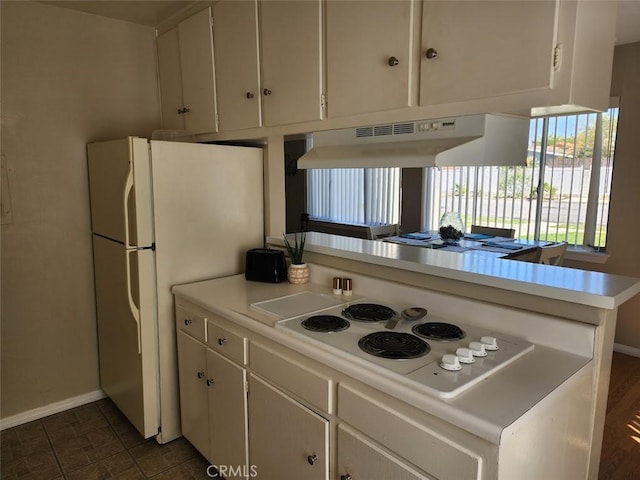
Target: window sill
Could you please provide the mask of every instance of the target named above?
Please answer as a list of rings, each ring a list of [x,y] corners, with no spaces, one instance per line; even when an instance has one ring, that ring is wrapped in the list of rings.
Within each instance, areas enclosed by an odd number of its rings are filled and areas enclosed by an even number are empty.
[[[583,262],[599,264],[605,264],[610,256],[610,254],[603,252],[595,252],[592,248],[586,247],[581,247],[569,247],[566,252],[564,258],[566,260]]]

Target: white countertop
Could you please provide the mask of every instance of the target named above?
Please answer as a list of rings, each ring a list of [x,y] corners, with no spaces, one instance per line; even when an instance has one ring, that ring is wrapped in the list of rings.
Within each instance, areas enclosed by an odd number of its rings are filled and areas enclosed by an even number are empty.
[[[307,232],[305,250],[311,252],[409,271],[498,288],[505,290],[576,303],[599,308],[613,309],[640,292],[640,278],[636,278],[568,268],[551,266],[484,256],[435,250],[424,248],[315,232]],[[267,237],[267,244],[284,246],[282,237]]]

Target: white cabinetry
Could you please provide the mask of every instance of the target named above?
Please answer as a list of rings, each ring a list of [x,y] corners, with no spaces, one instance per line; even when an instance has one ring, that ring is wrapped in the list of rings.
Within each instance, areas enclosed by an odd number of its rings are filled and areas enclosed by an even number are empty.
[[[229,131],[257,127],[306,122],[322,119],[322,47],[321,8],[319,0],[296,2],[275,0],[266,2],[246,1],[223,0],[213,6],[214,38],[220,131]],[[261,52],[257,49],[260,42]]]
[[[251,374],[249,375],[249,414],[250,436],[249,440],[250,464],[256,466],[259,478],[272,479],[283,478],[313,480],[327,480],[329,472],[329,422],[287,395]]]
[[[420,106],[458,102],[551,87],[554,77],[553,52],[556,41],[556,17],[558,1],[543,1],[531,0],[514,2],[484,1],[458,2],[428,1],[423,2],[420,83]]]
[[[246,339],[217,324],[218,318],[209,314],[195,314],[177,305],[176,312],[178,332],[178,356],[181,408],[182,433],[209,461],[216,465],[223,465],[246,471],[247,465],[247,397],[246,392],[247,374],[243,364],[246,360]],[[205,342],[208,337],[210,348]]]
[[[343,424],[338,427],[337,470],[340,480],[354,480],[358,479],[377,480],[434,480],[430,477],[425,476],[406,464],[400,461],[384,450]]]
[[[209,427],[210,447],[208,459],[220,465],[235,466],[247,466],[247,460],[246,387],[246,370],[211,350],[207,350],[207,382],[209,393]]]
[[[323,114],[321,98],[323,90],[322,49],[322,29],[321,0],[295,1],[283,1],[271,0],[260,3],[260,32],[262,51],[262,75],[263,117],[265,126],[299,123],[321,119]]]
[[[207,362],[205,346],[185,333],[181,331],[178,333],[179,373],[181,424],[183,436],[189,440],[199,452],[205,456],[209,455],[209,430],[202,425],[208,425],[209,419],[207,379]]]
[[[182,76],[180,68],[180,58],[178,32],[177,27],[162,34],[157,37],[158,71],[161,102],[162,124],[165,129],[183,130],[185,127],[184,116],[182,112],[183,107],[182,82]]]
[[[216,132],[216,98],[214,80],[213,42],[211,24],[211,10],[207,8],[179,23],[177,27],[158,36],[157,42],[163,128],[185,129],[193,133]]]
[[[327,48],[327,79],[328,117],[335,117],[409,107],[411,101],[411,86],[413,58],[413,0],[400,0],[391,2],[371,1],[350,1],[328,0],[326,8]]]
[[[257,0],[243,1],[224,0],[213,4],[213,30],[216,68],[216,84],[218,105],[219,125],[221,131],[230,131],[261,126],[261,104],[258,32]]]

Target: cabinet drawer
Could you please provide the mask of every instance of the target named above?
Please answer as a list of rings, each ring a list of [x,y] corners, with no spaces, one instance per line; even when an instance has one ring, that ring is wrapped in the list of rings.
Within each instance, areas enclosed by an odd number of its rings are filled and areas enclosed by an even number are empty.
[[[339,478],[346,478],[376,480],[435,480],[418,472],[408,465],[404,464],[345,425],[341,424],[338,428],[338,472]]]
[[[482,459],[479,455],[449,440],[439,433],[431,430],[410,418],[389,409],[385,406],[341,384],[338,388],[338,416],[347,423],[362,432],[407,460],[440,480],[479,479],[481,474]]]
[[[210,318],[207,324],[207,345],[213,350],[241,364],[246,365],[247,361],[247,339],[244,337],[216,324],[214,319]]]
[[[330,413],[332,403],[330,399],[332,388],[332,381],[314,372],[259,344],[251,342],[250,363],[251,369],[278,385],[288,390],[323,411]]]
[[[203,342],[205,341],[205,331],[206,317],[196,314],[185,309],[180,306],[176,306],[176,323],[178,331],[182,331],[191,336]]]

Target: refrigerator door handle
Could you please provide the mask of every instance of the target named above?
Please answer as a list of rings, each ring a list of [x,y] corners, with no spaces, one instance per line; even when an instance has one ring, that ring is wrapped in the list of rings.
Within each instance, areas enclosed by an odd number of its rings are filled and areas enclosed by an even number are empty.
[[[132,286],[131,277],[131,272],[130,268],[131,266],[130,255],[136,251],[126,250],[126,269],[127,291],[127,298],[129,305],[130,310],[133,317],[137,325],[137,342],[138,354],[141,354],[141,336],[140,313],[139,308],[135,304],[131,291]]]
[[[123,208],[124,217],[124,238],[125,248],[130,248],[134,247],[130,244],[130,234],[129,229],[130,229],[128,201],[129,200],[129,196],[133,188],[133,171],[129,170],[124,190]]]

